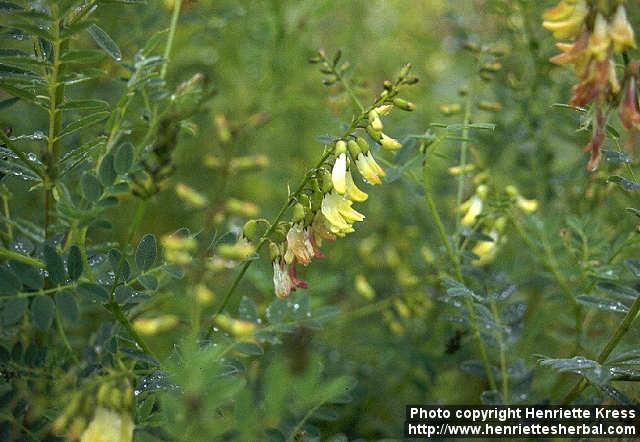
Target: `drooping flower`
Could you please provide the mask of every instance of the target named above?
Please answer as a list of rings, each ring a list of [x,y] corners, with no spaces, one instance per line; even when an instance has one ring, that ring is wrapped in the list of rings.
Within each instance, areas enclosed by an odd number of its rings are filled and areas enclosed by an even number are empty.
[[[283,259],[279,258],[273,261],[273,279],[276,296],[281,299],[286,299],[292,291],[294,291],[298,288],[308,288],[308,284],[304,281],[297,278],[295,267],[293,264],[287,264]]]
[[[374,109],[369,112],[368,116],[369,120],[369,123],[372,128],[377,131],[381,131],[383,128],[383,124],[378,113],[375,109]]]
[[[333,186],[336,191],[341,194],[344,194],[346,190],[347,159],[346,153],[342,152],[344,153],[339,154],[336,160],[332,169],[332,173],[331,177]]]
[[[557,39],[563,39],[575,37],[580,31],[588,14],[589,10],[586,0],[562,0],[556,6],[545,11],[543,15],[544,21],[542,26],[552,32]]]
[[[354,182],[350,171],[347,171],[346,175],[346,191],[345,193],[346,197],[352,201],[358,202],[362,202],[368,199],[368,194],[359,189]]]
[[[402,146],[402,144],[397,140],[391,137],[390,137],[383,133],[381,133],[381,137],[379,141],[382,147],[383,148],[387,150],[394,151],[399,150]]]
[[[351,207],[353,202],[336,193],[332,192],[325,195],[321,204],[321,210],[328,223],[329,230],[333,233],[339,236],[343,236],[347,233],[353,232],[352,224],[357,221],[362,221],[366,217]]]
[[[131,442],[133,438],[134,425],[130,415],[128,413],[115,411],[99,405],[95,410],[93,419],[81,435],[81,442]]]
[[[305,266],[309,264],[315,253],[309,235],[300,223],[298,223],[291,226],[286,236],[287,242],[287,249],[284,256],[285,262],[288,264],[292,264],[294,260]]]
[[[481,185],[476,189],[476,193],[463,203],[461,205],[459,209],[464,215],[461,220],[461,223],[468,226],[473,224],[481,213],[484,205],[483,201],[487,194],[488,190],[487,185]]]
[[[381,184],[381,177],[385,177],[385,172],[377,163],[369,151],[366,153],[359,153],[355,162],[359,172],[368,183],[373,185],[377,184]]]
[[[613,18],[610,28],[610,37],[614,45],[614,49],[617,53],[621,53],[627,49],[636,47],[634,32],[632,27],[627,18],[626,11],[623,5],[619,5]]]
[[[479,259],[473,261],[473,266],[482,266],[487,264],[493,261],[497,253],[498,232],[495,229],[485,234],[494,240],[491,241],[487,240],[482,240],[477,242],[473,248],[472,251]]]

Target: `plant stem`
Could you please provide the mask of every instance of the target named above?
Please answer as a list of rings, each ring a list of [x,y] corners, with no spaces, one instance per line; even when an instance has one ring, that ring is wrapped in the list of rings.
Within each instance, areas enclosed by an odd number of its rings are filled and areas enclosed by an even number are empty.
[[[25,263],[32,266],[44,268],[44,264],[41,260],[7,249],[0,247],[0,256],[5,257],[9,259]]]
[[[473,100],[472,93],[473,91],[470,85],[470,89],[467,93],[463,121],[463,126],[461,135],[463,139],[461,145],[459,163],[459,168],[460,172],[458,178],[458,182],[456,198],[456,208],[460,207],[463,199],[465,179],[465,170],[467,158],[469,127],[471,116],[471,108]],[[460,234],[460,227],[462,214],[460,210],[456,210],[456,225],[455,227],[456,235]]]
[[[3,204],[4,216],[6,220],[10,221],[11,219],[9,203],[9,198],[5,195],[2,196]],[[10,244],[12,242],[13,238],[13,228],[10,222],[6,222],[7,230],[7,236]]]
[[[55,310],[55,316],[56,326],[59,334],[64,344],[71,356],[74,362],[78,363],[79,361],[73,349],[70,344],[65,331],[63,325],[62,319],[60,315],[59,309],[56,305]]]
[[[597,363],[604,364],[610,355],[628,331],[640,312],[640,297],[637,297],[630,309],[616,329],[614,333],[598,356]],[[563,401],[563,404],[567,405],[574,401],[577,397],[586,387],[588,382],[583,379],[578,381],[572,389],[566,396]]]
[[[58,7],[54,5],[52,9],[52,33],[53,37],[52,42],[52,49],[53,57],[48,80],[49,110],[49,124],[47,142],[47,149],[45,161],[46,166],[43,186],[45,194],[45,202],[44,225],[45,239],[49,237],[49,233],[51,221],[51,213],[53,209],[54,201],[52,194],[53,187],[56,181],[57,175],[56,165],[59,152],[59,140],[58,136],[62,126],[62,113],[59,108],[64,98],[64,83],[60,79],[62,72],[61,54],[68,44],[67,40],[62,41],[60,36],[61,32],[61,21],[58,16],[59,12]]]
[[[174,0],[174,6],[167,42],[165,47],[164,56],[165,61],[162,67],[161,72],[161,78],[164,79],[165,78],[172,49],[177,25],[181,10],[182,0]]]
[[[147,354],[152,357],[159,362],[159,359],[146,343],[142,337],[136,332],[118,304],[112,301],[107,308],[111,311],[114,316],[123,327],[128,331],[130,335],[141,349]]]
[[[506,357],[506,348],[502,332],[504,327],[501,321],[496,302],[491,300],[490,307],[495,321],[498,326],[498,331],[496,334],[496,338],[498,342],[500,357],[500,363],[502,386],[503,405],[509,405],[509,384],[508,369]]]
[[[433,191],[430,180],[428,161],[428,151],[426,151],[423,163],[423,187],[426,201],[437,229],[438,235],[442,243],[445,247],[449,258],[454,267],[455,276],[460,283],[464,283],[464,281],[459,259],[455,252],[449,239],[433,198]],[[470,324],[476,340],[489,385],[492,390],[497,390],[497,385],[494,378],[493,371],[488,356],[485,345],[480,334],[475,307],[472,300],[465,296],[465,302],[469,315]]]

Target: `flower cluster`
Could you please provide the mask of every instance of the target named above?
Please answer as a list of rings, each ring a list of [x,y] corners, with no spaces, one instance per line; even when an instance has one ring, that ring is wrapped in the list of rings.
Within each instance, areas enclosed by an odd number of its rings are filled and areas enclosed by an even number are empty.
[[[279,242],[271,242],[270,246],[273,266],[273,279],[276,295],[280,298],[285,298],[293,291],[299,288],[307,288],[308,284],[297,276],[296,265],[306,266],[315,258],[324,257],[320,249],[323,240],[334,240],[354,231],[354,224],[364,220],[365,216],[353,207],[353,203],[366,201],[369,195],[359,188],[354,179],[353,171],[357,170],[363,181],[371,185],[380,185],[386,173],[374,157],[364,133],[359,135],[355,132],[359,128],[386,150],[395,151],[401,148],[402,144],[382,131],[384,127],[382,117],[389,114],[396,107],[405,110],[414,110],[414,104],[398,98],[394,98],[395,86],[388,86],[374,106],[362,115],[347,134],[333,142],[326,152],[326,159],[316,170],[312,171],[307,187],[297,195],[290,222],[278,226],[284,239]]]
[[[570,105],[582,107],[594,103],[592,126],[593,133],[591,141],[584,149],[592,154],[587,167],[591,172],[597,169],[600,159],[600,150],[605,138],[605,128],[607,123],[606,106],[616,104],[620,98],[621,85],[616,70],[615,55],[625,54],[630,49],[636,47],[633,29],[627,18],[626,11],[623,3],[619,3],[615,8],[592,7],[586,0],[561,0],[556,6],[545,11],[543,26],[552,32],[557,39],[570,40],[572,42],[558,42],[557,47],[563,52],[550,59],[553,63],[574,65],[579,82],[572,90]],[[631,93],[630,88],[635,88],[635,81],[626,78],[627,91]],[[622,115],[629,114],[629,109],[625,110],[623,105]],[[627,120],[625,127],[634,125]]]
[[[129,442],[133,440],[134,423],[131,416],[131,408],[133,404],[133,391],[129,382],[122,379],[117,381],[106,381],[99,386],[83,393],[76,392],[66,406],[63,413],[54,421],[52,429],[56,433],[65,432],[65,440],[87,442]]]
[[[482,234],[480,239],[475,243],[471,251],[478,258],[473,262],[473,266],[483,266],[493,262],[497,254],[499,245],[505,240],[504,232],[508,219],[503,215],[480,217],[485,213],[490,190],[486,184],[479,184],[473,196],[460,205],[459,210],[462,214],[461,224],[478,230]],[[528,199],[521,195],[515,186],[509,185],[504,189],[510,206],[512,206],[525,214],[530,214],[536,211],[538,207],[538,201],[534,199]]]

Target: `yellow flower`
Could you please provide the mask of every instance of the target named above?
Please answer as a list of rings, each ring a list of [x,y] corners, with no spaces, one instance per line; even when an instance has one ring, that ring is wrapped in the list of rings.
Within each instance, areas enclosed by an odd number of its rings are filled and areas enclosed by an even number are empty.
[[[367,200],[368,194],[359,189],[354,182],[350,171],[347,171],[346,176],[346,190],[345,194],[347,198],[351,200],[351,201],[360,202]]]
[[[381,133],[381,137],[380,141],[382,148],[393,151],[398,150],[402,147],[402,144],[397,140],[391,137],[390,137],[383,133]]]
[[[365,153],[359,153],[355,162],[358,169],[360,173],[363,177],[368,183],[373,185],[377,184],[381,184],[381,177],[385,176],[385,172],[377,163],[373,157],[370,152]]]
[[[582,28],[585,19],[588,14],[589,10],[586,0],[563,0],[554,7],[547,10],[543,15],[544,21],[543,26],[554,34],[555,38],[560,39],[576,37]]]
[[[482,266],[491,263],[495,258],[497,251],[498,232],[494,229],[487,235],[494,239],[491,241],[478,241],[472,250],[473,254],[474,254],[480,258],[472,262],[474,266]]]
[[[346,153],[340,153],[337,158],[332,169],[332,183],[335,190],[340,194],[344,194],[346,190],[347,159]]]
[[[94,416],[89,425],[82,434],[81,438],[81,442],[132,442],[133,436],[134,425],[129,414],[108,409],[98,405],[95,411]]]
[[[164,315],[154,318],[141,318],[136,320],[133,324],[133,328],[138,332],[144,335],[154,335],[158,333],[170,330],[176,326],[179,321],[177,316],[173,315]]]
[[[374,109],[369,112],[368,117],[370,125],[373,129],[377,131],[381,131],[383,128],[383,124],[379,116],[378,112]]]
[[[593,32],[590,37],[587,50],[588,54],[597,60],[602,61],[609,57],[608,51],[610,46],[611,40],[609,33],[609,26],[606,20],[599,12],[596,17]]]
[[[609,34],[614,45],[614,49],[618,54],[629,48],[635,48],[636,46],[633,29],[628,20],[626,15],[626,11],[623,5],[620,5],[617,9],[610,27]]]
[[[341,195],[332,192],[324,196],[321,205],[321,210],[329,225],[329,230],[333,233],[342,236],[353,231],[352,224],[357,221],[362,221],[366,217],[351,207],[352,202]]]

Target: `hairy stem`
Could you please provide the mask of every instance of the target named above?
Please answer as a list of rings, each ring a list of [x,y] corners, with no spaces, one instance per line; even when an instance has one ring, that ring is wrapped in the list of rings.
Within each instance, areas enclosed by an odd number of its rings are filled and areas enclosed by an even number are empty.
[[[45,238],[49,238],[49,233],[54,202],[52,191],[56,181],[57,175],[56,165],[59,153],[59,134],[62,127],[62,113],[59,108],[63,101],[64,97],[64,84],[61,80],[62,71],[61,54],[66,48],[68,41],[61,39],[61,21],[58,16],[59,14],[58,7],[54,5],[52,9],[53,22],[52,31],[52,63],[48,79],[49,110],[48,108],[49,120],[46,159],[45,157],[46,171],[43,186],[45,194],[45,201],[44,226]]]
[[[164,55],[165,62],[161,70],[161,77],[163,80],[166,76],[169,61],[173,46],[177,25],[181,10],[182,0],[175,0],[173,12],[168,36],[167,41],[165,48]]]

